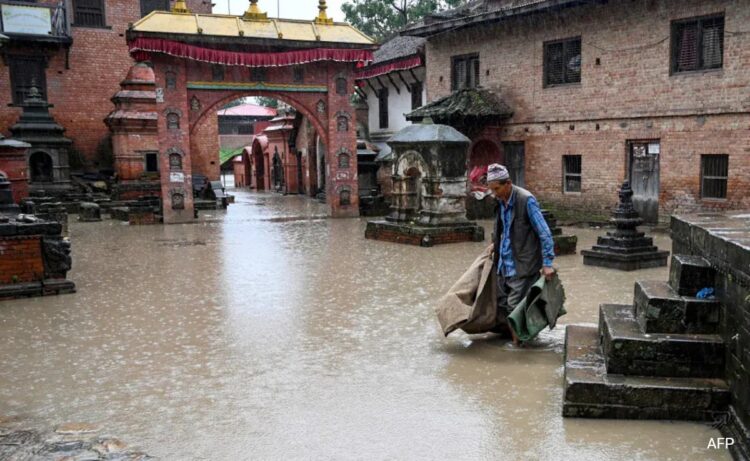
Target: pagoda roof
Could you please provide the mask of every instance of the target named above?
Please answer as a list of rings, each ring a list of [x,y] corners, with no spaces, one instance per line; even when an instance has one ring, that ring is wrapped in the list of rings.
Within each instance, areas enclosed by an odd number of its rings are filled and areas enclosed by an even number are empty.
[[[296,46],[306,44],[316,47],[335,45],[338,47],[373,48],[377,46],[373,39],[347,23],[322,23],[311,20],[276,19],[270,18],[266,20],[246,19],[241,16],[213,14],[200,14],[154,11],[133,24],[129,31],[129,37],[133,34],[140,35],[181,36],[187,38],[196,37],[227,40],[238,39],[244,42],[260,40],[266,44],[276,46]]]
[[[513,111],[491,91],[478,88],[468,88],[455,91],[447,96],[427,104],[407,114],[406,119],[412,121],[420,121],[425,118],[430,118],[437,123],[448,123],[461,122],[470,124],[480,120],[509,118],[513,115]]]

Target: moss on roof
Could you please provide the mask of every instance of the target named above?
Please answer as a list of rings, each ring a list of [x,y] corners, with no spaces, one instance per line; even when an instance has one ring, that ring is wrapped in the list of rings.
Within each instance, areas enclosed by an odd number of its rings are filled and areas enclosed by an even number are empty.
[[[407,114],[406,118],[411,121],[419,121],[430,116],[435,123],[464,122],[470,122],[482,119],[489,119],[510,118],[513,113],[511,109],[491,91],[485,89],[472,88],[455,91],[450,95],[427,104]]]

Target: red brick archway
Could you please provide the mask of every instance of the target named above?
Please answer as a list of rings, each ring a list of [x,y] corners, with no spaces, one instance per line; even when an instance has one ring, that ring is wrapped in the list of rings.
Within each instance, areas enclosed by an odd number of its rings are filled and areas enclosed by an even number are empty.
[[[355,111],[349,100],[354,90],[354,72],[357,66],[372,60],[372,51],[377,47],[370,39],[346,24],[334,23],[325,16],[325,2],[321,2],[320,15],[309,23],[279,19],[270,22],[258,9],[256,1],[244,16],[234,17],[223,15],[185,15],[185,11],[155,12],[145,17],[128,30],[127,38],[131,54],[137,61],[146,62],[153,71],[148,75],[141,65],[137,79],[127,78],[115,101],[118,109],[111,114],[115,154],[115,159],[136,167],[124,180],[137,181],[138,172],[135,145],[140,152],[158,150],[161,188],[165,222],[184,222],[193,218],[192,174],[202,174],[213,180],[219,176],[217,110],[229,101],[245,96],[263,96],[277,99],[293,107],[308,119],[326,147],[325,160],[326,197],[330,214],[337,217],[359,216],[356,158],[345,165],[334,161],[339,152],[356,152]],[[170,168],[167,152],[181,155],[180,172]],[[171,206],[170,197],[184,197],[178,210]],[[153,91],[155,98],[146,97],[147,91]],[[146,137],[140,136],[139,130],[148,132]]]

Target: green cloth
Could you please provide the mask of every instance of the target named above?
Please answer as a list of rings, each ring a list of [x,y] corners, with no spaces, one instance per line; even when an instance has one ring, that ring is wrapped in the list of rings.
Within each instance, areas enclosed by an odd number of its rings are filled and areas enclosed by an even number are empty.
[[[531,286],[528,293],[514,309],[508,317],[508,322],[518,338],[522,341],[528,341],[534,338],[547,326],[553,329],[558,318],[566,313],[564,307],[565,295],[563,287],[559,278],[556,273],[549,282],[542,276]]]

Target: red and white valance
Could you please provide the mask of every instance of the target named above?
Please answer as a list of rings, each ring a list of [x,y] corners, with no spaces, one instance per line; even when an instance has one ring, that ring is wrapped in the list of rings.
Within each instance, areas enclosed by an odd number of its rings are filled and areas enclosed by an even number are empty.
[[[129,42],[129,50],[132,57],[138,61],[149,60],[152,53],[160,53],[172,56],[216,64],[252,67],[277,67],[295,65],[321,61],[369,63],[373,58],[373,52],[369,50],[354,49],[321,48],[284,52],[257,53],[228,51],[206,48],[165,39],[140,37]]]
[[[420,67],[423,63],[422,57],[418,55],[411,57],[376,65],[360,70],[354,75],[357,80],[372,78],[390,73],[395,71],[406,70],[418,67]]]

